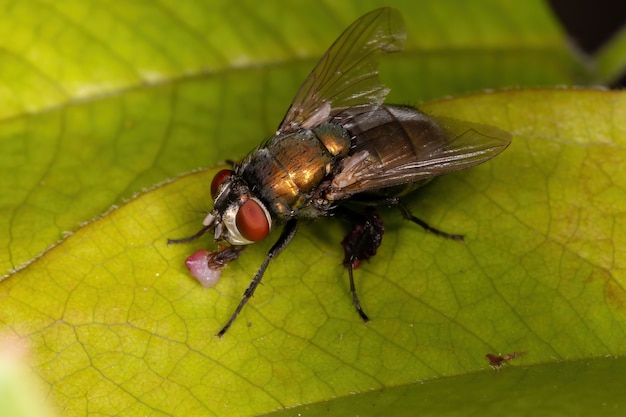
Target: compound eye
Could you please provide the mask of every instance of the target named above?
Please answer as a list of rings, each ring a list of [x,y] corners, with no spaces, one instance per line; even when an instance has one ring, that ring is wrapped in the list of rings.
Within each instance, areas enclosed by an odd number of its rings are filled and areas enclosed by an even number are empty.
[[[236,215],[236,226],[241,235],[246,239],[253,242],[262,241],[270,232],[270,224],[265,211],[256,200],[247,200],[239,209]]]
[[[233,174],[233,170],[220,170],[214,177],[211,184],[211,194],[214,199],[216,195],[219,187],[223,182]]]

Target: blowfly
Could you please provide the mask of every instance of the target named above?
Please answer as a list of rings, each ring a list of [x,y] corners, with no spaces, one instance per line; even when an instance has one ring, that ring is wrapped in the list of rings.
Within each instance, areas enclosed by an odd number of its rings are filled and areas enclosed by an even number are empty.
[[[376,206],[396,206],[404,218],[438,235],[460,240],[463,236],[447,234],[414,217],[399,198],[439,175],[475,166],[489,160],[504,150],[511,141],[510,134],[494,127],[447,118],[429,116],[410,106],[382,104],[389,90],[378,80],[377,55],[402,50],[406,38],[401,14],[393,8],[381,8],[364,15],[349,26],[323,56],[300,88],[275,134],[252,151],[230,169],[218,172],[212,180],[211,189],[214,205],[204,220],[201,230],[187,238],[168,241],[172,243],[188,242],[212,231],[215,240],[224,244],[215,252],[199,251],[187,259],[187,266],[195,277],[211,286],[219,277],[222,267],[239,257],[248,245],[265,239],[273,228],[282,226],[282,233],[267,255],[230,318],[217,335],[224,335],[255,291],[270,261],[278,256],[293,239],[299,220],[334,216],[348,220],[353,226],[341,244],[344,249],[344,265],[348,270],[350,289],[357,312],[365,322],[369,319],[359,304],[352,271],[375,254],[382,241],[383,225]]]

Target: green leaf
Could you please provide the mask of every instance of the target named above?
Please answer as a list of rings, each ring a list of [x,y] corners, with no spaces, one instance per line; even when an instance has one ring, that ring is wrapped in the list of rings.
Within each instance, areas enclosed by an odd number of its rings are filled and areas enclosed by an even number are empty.
[[[613,38],[597,53],[597,64],[598,82],[605,84],[611,84],[620,78],[626,72],[626,24],[619,32],[615,34]]]
[[[198,227],[207,184],[214,171],[202,171],[155,188],[86,226],[2,284],[0,318],[6,331],[31,343],[36,371],[50,387],[54,403],[73,414],[97,412],[109,415],[126,409],[130,414],[158,413],[184,415],[235,409],[242,415],[260,414],[281,408],[324,401],[354,393],[403,386],[448,376],[479,373],[488,368],[486,353],[524,352],[511,366],[540,366],[544,378],[556,378],[564,368],[577,375],[576,367],[544,365],[567,359],[594,362],[607,355],[622,355],[626,320],[624,312],[624,266],[626,239],[623,211],[626,183],[623,167],[626,95],[620,92],[535,90],[473,96],[426,105],[429,112],[459,116],[471,121],[497,124],[516,134],[511,147],[488,164],[440,178],[408,201],[416,214],[441,228],[466,234],[465,244],[440,238],[401,221],[395,212],[385,212],[387,233],[377,257],[357,271],[358,291],[372,321],[364,325],[354,311],[341,261],[341,228],[330,219],[304,227],[283,255],[270,266],[262,286],[223,340],[212,336],[229,316],[271,242],[253,245],[240,259],[228,266],[216,288],[202,289],[182,268],[184,257],[208,242],[166,246],[166,238],[187,235]],[[584,393],[576,406],[589,410],[606,393]],[[625,377],[600,363],[593,367],[616,383]],[[477,406],[481,401],[463,396],[461,403]],[[588,386],[582,383],[572,388],[580,391]]]
[[[166,239],[194,233],[210,203],[207,188],[215,169],[196,172],[162,183],[194,168],[241,157],[275,129],[297,88],[324,50],[352,20],[375,7],[375,2],[301,3],[290,8],[277,1],[262,4],[162,2],[0,2],[5,24],[0,27],[0,169],[8,191],[0,199],[4,272],[22,268],[0,284],[0,333],[3,338],[21,337],[32,349],[32,368],[49,388],[49,400],[67,416],[89,413],[143,415],[262,414],[286,407],[339,399],[355,407],[364,398],[351,393],[406,387],[408,394],[385,408],[399,414],[415,395],[426,395],[414,381],[430,381],[445,375],[455,392],[465,393],[468,374],[481,378],[490,375],[485,353],[525,352],[511,363],[509,386],[524,387],[533,399],[532,383],[515,385],[516,373],[531,365],[549,380],[562,373],[585,376],[577,362],[553,363],[562,359],[587,361],[603,379],[623,384],[623,372],[613,372],[599,357],[624,354],[624,171],[625,95],[609,91],[523,90],[434,102],[423,107],[429,112],[496,125],[516,135],[511,148],[488,164],[439,179],[408,200],[415,214],[437,227],[466,235],[466,244],[440,239],[401,221],[394,211],[385,212],[386,235],[377,257],[357,271],[358,292],[372,321],[363,325],[351,304],[339,243],[346,230],[332,219],[302,227],[293,244],[269,267],[264,284],[222,341],[211,336],[224,324],[275,237],[252,247],[224,271],[222,280],[213,289],[203,289],[184,271],[183,260],[198,247],[214,247],[209,238],[187,245],[165,246]],[[451,1],[393,2],[406,16],[409,38],[406,54],[390,56],[380,71],[392,90],[391,101],[403,103],[488,88],[580,83],[592,77],[565,46],[564,37],[541,2],[505,3],[485,0],[466,5]],[[581,409],[594,412],[607,393],[590,393],[585,384],[571,384]],[[459,404],[480,406],[471,396],[476,388],[459,397]],[[440,390],[439,403],[449,402],[449,391]],[[126,200],[147,186],[152,188],[131,201]],[[49,250],[68,231],[74,233]],[[620,396],[612,405],[624,407]]]
[[[285,416],[336,416],[357,415],[361,416],[376,415],[392,415],[396,417],[423,415],[453,415],[518,416],[528,415],[529,410],[535,415],[574,415],[588,412],[593,415],[620,416],[623,412],[623,379],[613,380],[606,375],[617,375],[626,371],[624,358],[606,358],[592,361],[567,361],[540,365],[501,369],[497,372],[488,371],[426,381],[344,397],[327,402],[303,406],[270,414],[274,417]],[[580,393],[592,394],[588,407],[581,406]]]

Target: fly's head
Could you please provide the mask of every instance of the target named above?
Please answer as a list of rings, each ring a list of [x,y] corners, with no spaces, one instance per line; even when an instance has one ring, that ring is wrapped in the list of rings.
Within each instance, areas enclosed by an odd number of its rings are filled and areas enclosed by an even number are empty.
[[[209,229],[213,228],[215,241],[224,241],[235,246],[246,245],[263,240],[270,233],[272,226],[272,216],[265,206],[253,193],[243,179],[232,170],[222,170],[216,174],[212,181],[211,188],[211,193],[214,200],[214,208],[206,217],[203,222],[204,226]]]

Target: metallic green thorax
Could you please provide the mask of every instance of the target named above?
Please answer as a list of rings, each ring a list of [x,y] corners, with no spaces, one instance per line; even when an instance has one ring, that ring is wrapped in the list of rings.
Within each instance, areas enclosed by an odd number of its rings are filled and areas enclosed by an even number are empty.
[[[319,214],[309,204],[312,194],[323,180],[350,151],[350,138],[345,128],[335,124],[323,124],[312,130],[302,129],[292,133],[276,135],[246,156],[236,171],[267,205],[268,209],[281,221],[293,217],[315,217]]]

